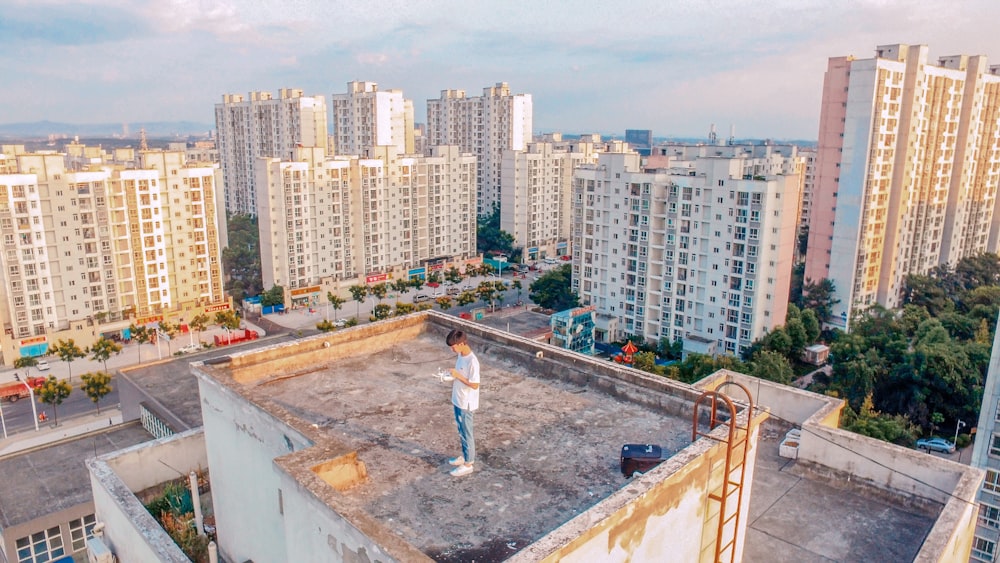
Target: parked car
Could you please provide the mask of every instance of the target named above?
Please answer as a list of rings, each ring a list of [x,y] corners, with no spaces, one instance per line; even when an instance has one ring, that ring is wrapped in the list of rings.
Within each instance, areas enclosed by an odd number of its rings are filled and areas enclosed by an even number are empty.
[[[35,366],[38,371],[46,371],[50,370],[50,366],[47,360],[39,360],[36,366]]]
[[[441,297],[445,296],[445,292],[444,292],[440,290],[437,290],[432,293],[432,297],[435,298]]]
[[[180,352],[185,353],[190,353],[195,352],[201,349],[203,347],[199,344],[190,343],[184,346],[179,349]]]
[[[945,453],[954,453],[955,449],[955,444],[943,438],[937,437],[933,437],[931,438],[919,439],[916,443],[917,449],[924,449],[929,452],[933,451]]]
[[[470,291],[475,289],[476,288],[472,285],[470,284],[466,284],[461,287],[462,291]]]
[[[556,259],[551,257],[547,257],[543,259],[543,262],[547,264],[552,265],[557,263]]]
[[[461,290],[457,287],[452,286],[447,289],[447,294],[452,296],[461,294]]]
[[[419,293],[421,294],[416,294],[413,298],[413,303],[418,303],[430,300],[432,298],[426,294]]]
[[[337,319],[333,324],[334,327],[338,328],[342,328],[346,327],[348,322],[347,319]]]

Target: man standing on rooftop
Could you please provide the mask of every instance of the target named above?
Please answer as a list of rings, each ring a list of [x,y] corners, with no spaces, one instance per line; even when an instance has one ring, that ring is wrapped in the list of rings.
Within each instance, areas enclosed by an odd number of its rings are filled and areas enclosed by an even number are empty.
[[[474,411],[478,409],[479,403],[480,369],[478,360],[468,344],[466,335],[462,330],[454,329],[446,336],[446,343],[457,355],[455,368],[451,369],[453,379],[452,401],[462,449],[462,456],[449,459],[449,464],[457,466],[449,472],[456,477],[472,473],[475,459],[474,419]]]

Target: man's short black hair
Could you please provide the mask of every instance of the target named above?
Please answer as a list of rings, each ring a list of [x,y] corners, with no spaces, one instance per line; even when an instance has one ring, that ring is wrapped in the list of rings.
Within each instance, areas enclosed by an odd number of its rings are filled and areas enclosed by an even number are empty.
[[[465,334],[462,330],[455,329],[450,331],[446,338],[446,343],[449,347],[458,344],[466,343],[467,339]]]

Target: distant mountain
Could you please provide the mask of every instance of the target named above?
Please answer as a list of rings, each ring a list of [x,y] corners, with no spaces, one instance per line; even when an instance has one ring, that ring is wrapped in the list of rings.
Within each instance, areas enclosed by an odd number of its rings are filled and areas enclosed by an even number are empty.
[[[51,135],[66,137],[123,137],[123,123],[80,124],[44,121],[35,122],[0,124],[0,138],[15,139],[46,138]],[[174,122],[127,122],[129,138],[138,138],[141,129],[145,129],[147,137],[174,137],[203,136],[214,128],[214,124],[199,123],[184,121]]]

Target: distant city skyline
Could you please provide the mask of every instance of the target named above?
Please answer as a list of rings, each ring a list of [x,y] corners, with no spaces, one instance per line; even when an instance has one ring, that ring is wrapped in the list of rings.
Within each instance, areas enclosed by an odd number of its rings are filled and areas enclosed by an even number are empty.
[[[533,95],[535,132],[597,132],[624,136],[625,129],[651,129],[657,137],[706,137],[712,123],[724,139],[733,127],[739,138],[816,139],[824,70],[829,57],[848,55],[869,59],[878,44],[928,44],[933,62],[940,56],[981,54],[1000,64],[1000,37],[991,28],[1000,18],[1000,5],[989,0],[949,1],[860,0],[835,3],[813,0],[730,3],[717,1],[629,2],[617,7],[597,1],[557,2],[516,5],[426,0],[330,3],[317,0],[246,2],[218,0],[169,0],[158,2],[123,2],[111,0],[2,0],[0,70],[6,78],[0,106],[0,124],[46,120],[76,123],[171,121],[213,122],[213,109],[224,94],[298,87],[308,95],[340,94],[351,80],[376,81],[381,89],[400,89],[414,103],[417,122],[425,121],[427,100],[437,98],[443,89],[463,89],[471,96],[500,81],[509,82],[512,92]]]

